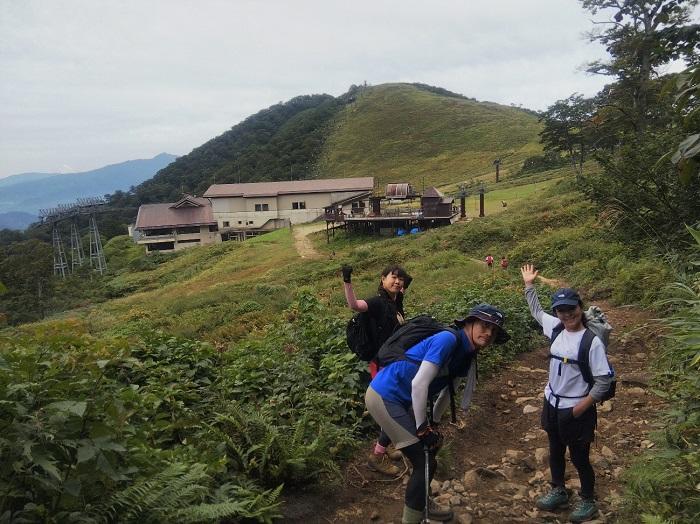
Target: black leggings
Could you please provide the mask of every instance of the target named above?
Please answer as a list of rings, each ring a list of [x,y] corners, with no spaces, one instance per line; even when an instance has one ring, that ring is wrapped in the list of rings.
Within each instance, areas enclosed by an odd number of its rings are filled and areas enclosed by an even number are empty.
[[[565,452],[568,446],[571,460],[577,470],[581,485],[580,496],[585,499],[592,499],[594,496],[595,476],[593,468],[590,462],[590,448],[596,425],[596,411],[594,406],[576,419],[572,418],[571,408],[557,410],[545,400],[545,404],[542,418],[543,428],[547,431],[549,442],[549,462],[553,486],[564,487],[565,483],[564,478],[566,466]]]
[[[425,481],[425,453],[422,443],[418,442],[401,449],[404,455],[408,458],[412,465],[413,470],[408,482],[405,495],[405,503],[409,508],[420,511],[423,511],[425,507],[425,494],[426,490]],[[429,480],[433,479],[437,463],[435,457],[435,452],[430,452],[429,473]]]
[[[379,436],[378,440],[378,444],[386,448],[387,447],[391,444],[391,440],[389,436],[387,435],[383,429],[382,429]]]
[[[577,442],[568,445],[571,460],[577,470],[581,485],[581,497],[585,499],[592,499],[594,495],[595,475],[589,459],[590,447],[590,442]],[[549,462],[552,478],[552,482],[555,486],[564,487],[564,479],[566,464],[565,452],[567,446],[563,444],[558,437],[548,433],[549,437],[549,451],[550,455]]]

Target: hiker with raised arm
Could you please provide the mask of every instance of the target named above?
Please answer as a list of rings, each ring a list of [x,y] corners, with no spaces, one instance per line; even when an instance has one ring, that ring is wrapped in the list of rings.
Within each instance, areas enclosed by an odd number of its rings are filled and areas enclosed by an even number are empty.
[[[376,354],[381,346],[404,321],[403,297],[412,280],[410,276],[401,266],[395,265],[388,266],[382,271],[377,294],[365,300],[356,299],[351,280],[353,268],[345,264],[341,269],[344,283],[344,291],[348,307],[362,315],[353,319],[358,321],[357,329],[365,332],[366,337],[368,368],[371,378],[375,377],[379,369],[376,358]],[[396,465],[391,463],[392,460],[401,460],[401,453],[390,447],[391,441],[385,432],[381,431],[377,441],[368,457],[367,466],[373,471],[392,477],[397,476],[400,472],[400,468]]]
[[[578,473],[581,487],[580,498],[568,518],[573,522],[582,522],[593,519],[598,510],[594,495],[595,475],[590,460],[590,447],[594,437],[597,420],[595,403],[610,397],[614,394],[614,372],[608,361],[604,342],[588,328],[581,298],[575,290],[561,287],[552,294],[552,316],[542,309],[534,285],[538,272],[533,265],[527,264],[520,268],[525,287],[525,295],[531,314],[542,327],[544,335],[550,339],[549,379],[544,392],[545,399],[541,419],[542,428],[547,432],[549,443],[549,464],[552,478],[550,491],[535,501],[539,509],[552,511],[569,505],[569,494],[565,487],[566,450],[568,446],[571,460]]]
[[[504,329],[505,316],[500,310],[488,304],[481,304],[471,309],[466,317],[456,322],[456,329],[445,328],[409,347],[379,371],[368,387],[365,397],[366,406],[373,418],[389,436],[394,444],[411,462],[413,470],[406,487],[402,524],[417,524],[421,522],[425,510],[431,520],[444,521],[452,519],[454,513],[448,508],[441,507],[430,500],[426,507],[426,501],[429,497],[429,485],[435,471],[436,463],[435,457],[442,444],[443,438],[436,427],[428,418],[427,403],[434,384],[439,384],[440,379],[448,375],[451,362],[457,360],[469,360],[472,354],[494,343],[499,344],[505,343],[510,337]],[[380,358],[385,359],[390,342],[408,327],[411,323],[399,329],[380,351]],[[438,390],[445,386],[439,385]]]

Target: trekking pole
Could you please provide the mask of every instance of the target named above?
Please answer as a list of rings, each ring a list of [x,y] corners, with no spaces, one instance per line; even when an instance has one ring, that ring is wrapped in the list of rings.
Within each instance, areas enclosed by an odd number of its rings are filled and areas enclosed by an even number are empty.
[[[425,465],[425,503],[423,524],[429,524],[429,505],[430,483],[429,467],[430,453],[429,447],[426,445],[424,445]]]

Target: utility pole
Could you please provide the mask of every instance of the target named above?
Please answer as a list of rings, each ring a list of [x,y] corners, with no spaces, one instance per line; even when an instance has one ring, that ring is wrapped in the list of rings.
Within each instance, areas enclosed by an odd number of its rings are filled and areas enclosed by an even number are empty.
[[[496,178],[495,180],[497,184],[499,181],[499,170],[501,161],[500,157],[499,159],[494,160],[493,164],[496,168]]]
[[[484,187],[482,182],[482,184],[479,190],[479,198],[480,208],[479,217],[483,217],[485,216],[484,209],[484,197],[485,191]]]

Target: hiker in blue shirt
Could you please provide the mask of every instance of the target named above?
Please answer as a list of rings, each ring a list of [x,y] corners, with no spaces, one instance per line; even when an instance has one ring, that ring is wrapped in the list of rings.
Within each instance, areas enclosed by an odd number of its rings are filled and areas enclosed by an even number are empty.
[[[488,346],[492,343],[501,344],[507,342],[510,338],[503,326],[506,317],[499,309],[487,304],[481,304],[471,309],[465,318],[456,322],[459,329],[456,336],[452,331],[441,331],[419,342],[406,351],[403,359],[391,363],[379,371],[368,387],[365,398],[367,409],[375,420],[389,436],[394,444],[411,462],[413,471],[407,485],[402,524],[416,524],[421,522],[426,501],[425,466],[425,447],[430,451],[429,476],[432,480],[436,464],[435,456],[442,443],[442,437],[435,427],[430,425],[427,415],[427,404],[429,393],[444,388],[444,377],[451,359],[463,358]],[[444,521],[453,518],[451,510],[439,507],[431,501],[429,508],[430,519]],[[435,384],[439,384],[438,388],[430,386]]]

